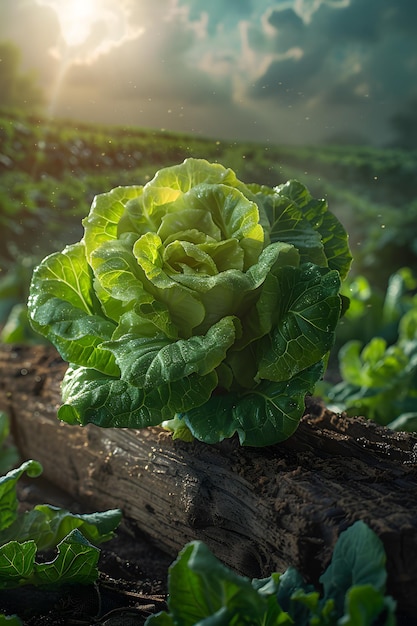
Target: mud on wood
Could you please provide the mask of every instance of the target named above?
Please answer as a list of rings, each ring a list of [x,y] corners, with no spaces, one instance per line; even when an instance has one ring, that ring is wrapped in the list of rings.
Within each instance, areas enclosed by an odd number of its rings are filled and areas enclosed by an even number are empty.
[[[417,616],[417,436],[405,433],[394,433],[362,418],[351,418],[329,412],[317,400],[307,399],[306,412],[295,435],[284,443],[260,449],[241,448],[233,438],[215,446],[177,441],[160,428],[137,430],[69,426],[58,421],[55,415],[60,402],[60,385],[66,366],[54,350],[47,347],[0,346],[0,408],[11,414],[14,435],[23,457],[41,460],[47,478],[80,501],[87,502],[91,510],[116,507],[122,508],[126,519],[173,557],[190,539],[203,539],[218,557],[241,574],[260,577],[295,565],[308,580],[315,582],[328,563],[338,534],[358,519],[364,520],[382,539],[387,553],[388,589],[403,612]]]

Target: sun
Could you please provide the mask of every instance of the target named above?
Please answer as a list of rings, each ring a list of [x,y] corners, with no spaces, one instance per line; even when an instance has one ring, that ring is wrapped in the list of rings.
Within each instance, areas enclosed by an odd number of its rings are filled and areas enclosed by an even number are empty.
[[[90,34],[93,24],[100,18],[100,9],[98,0],[42,0],[42,3],[48,5],[56,12],[61,28],[63,38],[68,47],[76,47],[84,43]]]

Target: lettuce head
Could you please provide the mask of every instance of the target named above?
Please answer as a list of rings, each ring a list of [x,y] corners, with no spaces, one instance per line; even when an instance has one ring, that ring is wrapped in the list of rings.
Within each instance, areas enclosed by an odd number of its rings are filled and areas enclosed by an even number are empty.
[[[164,423],[173,430],[175,436],[214,443],[237,433],[242,445],[263,446],[288,438],[295,430],[304,410],[304,399],[321,376],[343,306],[339,290],[351,262],[346,232],[323,200],[315,200],[301,183],[294,181],[273,188],[240,182],[233,171],[219,164],[191,158],[178,165],[163,168],[144,186],[119,187],[95,197],[89,215],[83,220],[84,232],[82,240],[44,259],[33,274],[28,305],[32,327],[52,342],[69,365],[62,384],[63,403],[57,417],[71,424],[140,428]]]

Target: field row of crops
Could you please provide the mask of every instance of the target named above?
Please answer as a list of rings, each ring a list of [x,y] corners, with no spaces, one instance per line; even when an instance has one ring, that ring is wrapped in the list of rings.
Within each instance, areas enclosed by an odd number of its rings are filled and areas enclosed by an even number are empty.
[[[327,197],[330,206],[348,230],[355,259],[354,270],[371,276],[372,280],[384,285],[390,273],[403,265],[416,266],[417,238],[413,227],[417,219],[417,201],[415,197],[415,172],[417,168],[417,151],[385,150],[364,146],[341,146],[331,145],[304,147],[264,145],[218,141],[158,131],[116,127],[112,128],[26,117],[3,111],[0,117],[0,223],[2,227],[1,262],[12,262],[17,254],[40,256],[55,249],[58,244],[70,242],[78,237],[79,218],[87,213],[93,196],[118,185],[143,184],[162,166],[180,162],[189,156],[204,158],[230,166],[244,182],[254,181],[272,186],[293,178],[300,179],[316,197]]]

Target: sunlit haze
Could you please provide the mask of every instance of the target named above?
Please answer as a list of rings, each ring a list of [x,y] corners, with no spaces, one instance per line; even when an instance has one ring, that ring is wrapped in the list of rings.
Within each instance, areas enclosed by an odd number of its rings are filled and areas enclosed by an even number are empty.
[[[0,0],[0,41],[14,41],[22,51],[22,69],[36,74],[49,102],[49,110],[54,116],[114,124],[143,126],[234,140],[247,139],[265,142],[308,143],[327,141],[337,137],[383,145],[390,141],[393,117],[411,106],[416,97],[417,39],[415,32],[417,5],[413,0],[278,0],[154,0]]]
[[[97,0],[42,0],[42,3],[53,8],[56,12],[61,29],[63,38],[69,46],[77,46],[84,42],[90,34],[92,26],[99,16],[99,4]]]

